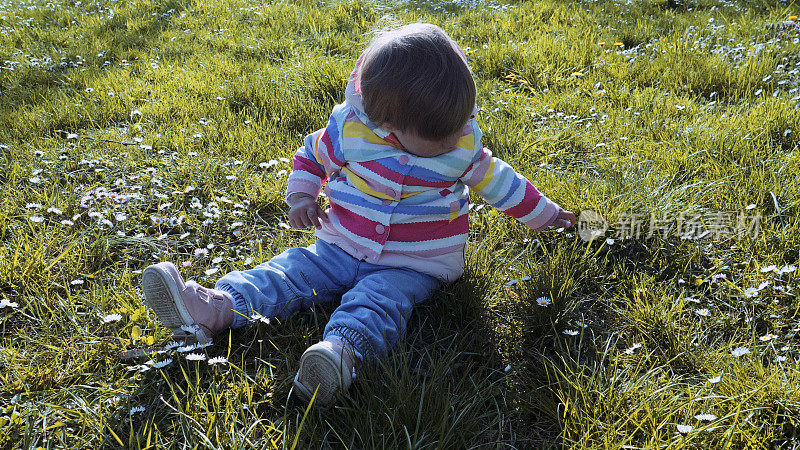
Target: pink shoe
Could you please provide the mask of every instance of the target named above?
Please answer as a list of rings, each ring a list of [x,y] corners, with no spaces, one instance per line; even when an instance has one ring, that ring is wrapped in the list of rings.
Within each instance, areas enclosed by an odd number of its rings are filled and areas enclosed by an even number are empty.
[[[148,306],[155,311],[158,318],[164,325],[172,330],[174,337],[183,339],[194,335],[198,343],[209,343],[212,336],[230,327],[233,321],[233,304],[230,295],[222,291],[203,287],[192,281],[185,283],[174,263],[163,262],[147,267],[142,274],[142,286]]]
[[[338,340],[325,340],[311,346],[301,356],[299,370],[294,379],[294,386],[299,393],[306,401],[310,401],[316,390],[315,403],[324,406],[328,405],[333,399],[336,393],[340,391],[345,391],[350,387],[353,377],[353,370],[356,360],[352,347],[348,344]]]

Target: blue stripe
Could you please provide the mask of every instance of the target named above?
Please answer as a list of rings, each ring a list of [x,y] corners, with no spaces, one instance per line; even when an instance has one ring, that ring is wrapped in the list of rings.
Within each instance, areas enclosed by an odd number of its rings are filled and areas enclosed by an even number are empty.
[[[505,197],[495,204],[494,206],[498,208],[505,209],[502,205],[504,205],[515,192],[517,188],[521,183],[520,177],[515,176],[511,186],[508,191]]]
[[[326,129],[327,132],[333,147],[333,153],[336,158],[341,162],[346,163],[342,150],[340,143],[343,137],[339,133],[339,129],[336,122],[335,117],[332,115],[330,118],[328,125]]]

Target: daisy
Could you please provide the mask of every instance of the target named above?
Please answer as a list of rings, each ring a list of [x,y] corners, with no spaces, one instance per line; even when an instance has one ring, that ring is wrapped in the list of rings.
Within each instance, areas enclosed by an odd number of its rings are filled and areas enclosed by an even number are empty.
[[[704,317],[708,317],[710,316],[710,312],[707,308],[703,308],[695,311],[697,315]]]
[[[193,333],[193,334],[199,331],[199,327],[196,325],[185,325],[185,324],[180,326],[180,329],[188,333]]]
[[[754,287],[750,287],[746,289],[745,288],[744,293],[745,297],[750,298],[755,297],[758,293],[758,289],[757,289]]]
[[[17,308],[18,307],[18,303],[16,302],[12,302],[5,298],[3,298],[0,302],[0,309],[7,307],[13,308]]]
[[[212,358],[208,359],[208,363],[209,365],[222,364],[226,364],[228,359],[223,356],[219,356]]]
[[[698,414],[694,416],[697,420],[706,421],[712,421],[718,419],[716,418],[718,417],[713,414]]]
[[[104,323],[109,323],[118,321],[122,319],[122,315],[114,313],[113,314],[109,314],[101,317]]]
[[[546,307],[550,305],[552,300],[545,296],[543,296],[538,298],[535,301],[539,306]]]
[[[563,331],[563,332],[565,335],[574,336],[578,335],[579,333],[577,330],[569,329]]]
[[[770,333],[768,333],[758,338],[760,341],[764,342],[772,340],[778,338],[778,336],[774,334]]]
[[[186,360],[195,361],[199,361],[206,360],[206,356],[202,354],[196,353],[190,353],[185,356]]]
[[[172,363],[174,359],[170,358],[168,358],[162,361],[158,362],[157,362],[152,365],[153,368],[158,369],[162,368]]]
[[[131,408],[130,413],[130,414],[141,413],[145,411],[145,407],[143,406],[138,406]]]
[[[734,357],[738,357],[751,353],[749,349],[746,347],[738,347],[734,349],[731,352]]]
[[[640,343],[634,343],[631,347],[626,349],[625,352],[625,353],[629,355],[633,354],[635,350],[642,347],[642,344]]]
[[[780,274],[789,273],[793,272],[796,270],[796,266],[792,265],[788,265],[779,269]]]
[[[773,272],[777,270],[777,266],[775,265],[770,265],[762,268],[761,271],[763,273],[769,272]]]
[[[678,424],[677,427],[678,431],[682,434],[685,434],[689,433],[693,431],[693,426],[689,425]]]

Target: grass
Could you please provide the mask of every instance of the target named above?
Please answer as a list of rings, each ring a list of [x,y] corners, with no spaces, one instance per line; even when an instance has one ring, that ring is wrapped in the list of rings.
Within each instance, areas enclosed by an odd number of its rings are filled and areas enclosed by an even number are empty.
[[[0,409],[0,446],[7,448],[164,447],[245,448],[794,448],[800,438],[798,285],[800,183],[798,88],[800,37],[796,5],[766,1],[503,2],[499,1],[391,2],[290,0],[269,4],[251,1],[42,1],[0,2]],[[347,76],[375,26],[419,20],[439,24],[467,50],[477,83],[479,116],[487,147],[532,180],[539,189],[571,211],[595,210],[610,222],[605,237],[587,244],[572,230],[533,233],[474,198],[466,275],[417,309],[399,349],[361,370],[353,388],[328,410],[310,409],[288,397],[300,353],[319,338],[334,305],[227,334],[196,354],[227,359],[215,365],[174,352],[136,360],[119,359],[120,352],[168,343],[169,334],[145,306],[139,286],[142,268],[162,259],[179,263],[186,275],[208,285],[228,271],[251,267],[289,247],[313,243],[311,233],[287,230],[283,194],[291,157],[304,135],[324,125],[332,106],[341,101]],[[707,229],[718,213],[760,215],[759,233],[722,233],[701,239],[680,239],[677,220],[701,216]],[[630,213],[663,220],[672,235],[624,238]]]

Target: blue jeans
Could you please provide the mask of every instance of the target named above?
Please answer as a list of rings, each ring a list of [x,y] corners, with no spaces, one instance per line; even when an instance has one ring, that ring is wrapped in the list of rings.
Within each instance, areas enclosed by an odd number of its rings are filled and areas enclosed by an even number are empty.
[[[335,336],[352,344],[359,355],[380,354],[391,348],[404,334],[413,306],[425,300],[432,291],[442,283],[434,277],[406,268],[381,266],[358,260],[335,245],[320,240],[306,248],[291,248],[250,270],[231,272],[219,279],[215,287],[233,295],[235,313],[232,328],[244,327],[254,311],[268,318],[276,317],[284,319],[294,312],[307,309],[313,305],[341,299],[341,303],[332,314],[324,330],[324,338]]]

